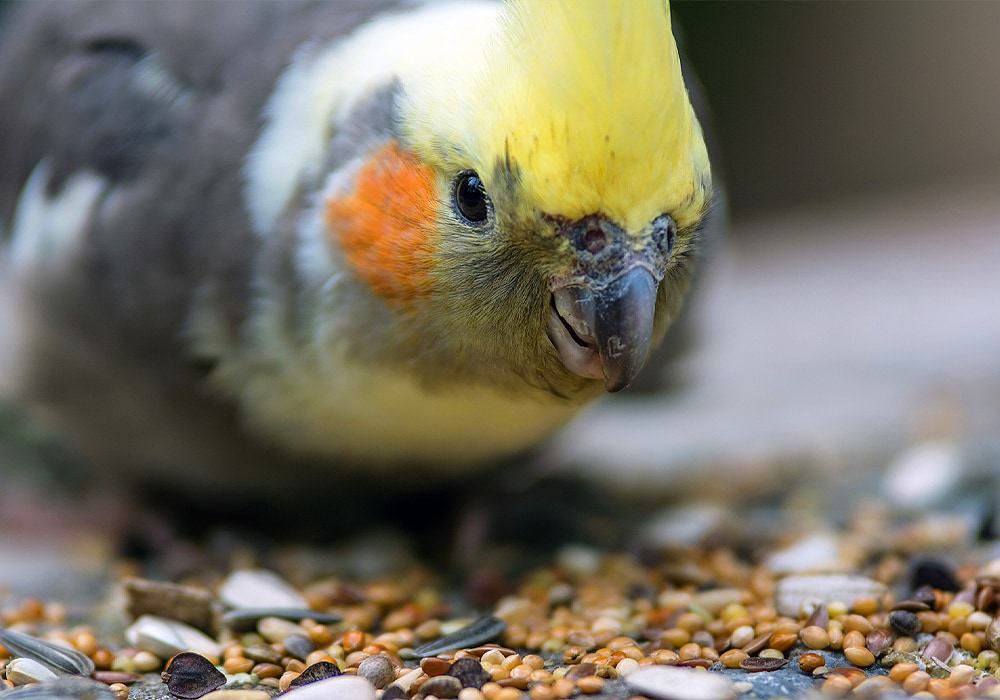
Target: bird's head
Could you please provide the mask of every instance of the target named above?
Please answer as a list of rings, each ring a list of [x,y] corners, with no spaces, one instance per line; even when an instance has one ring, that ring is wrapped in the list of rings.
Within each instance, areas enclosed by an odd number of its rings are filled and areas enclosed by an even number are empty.
[[[352,271],[392,320],[395,346],[384,354],[431,381],[470,380],[509,389],[530,385],[561,397],[577,398],[624,388],[634,379],[677,311],[687,287],[698,227],[711,197],[709,162],[701,131],[687,96],[666,0],[517,0],[504,4],[488,37],[473,51],[452,55],[449,69],[420,70],[401,77],[392,92],[392,137],[377,145],[324,200],[327,233]]]

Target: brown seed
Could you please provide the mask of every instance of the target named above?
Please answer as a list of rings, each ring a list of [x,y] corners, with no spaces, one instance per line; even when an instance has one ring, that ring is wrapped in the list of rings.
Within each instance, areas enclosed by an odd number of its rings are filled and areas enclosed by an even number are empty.
[[[580,678],[576,682],[576,686],[583,694],[593,694],[601,692],[604,686],[604,680],[597,676],[592,675]]]
[[[954,645],[939,636],[931,640],[923,650],[922,655],[925,658],[933,658],[939,661],[946,663],[950,658],[954,651]]]
[[[740,662],[740,668],[748,672],[768,672],[778,670],[788,663],[788,659],[767,657],[749,657]]]
[[[827,670],[827,676],[843,676],[849,679],[853,685],[856,685],[863,681],[866,676],[865,672],[854,666],[841,666]]]
[[[863,646],[853,646],[851,647],[845,647],[844,652],[845,657],[853,664],[860,667],[866,667],[875,663],[875,657],[873,653]]]
[[[896,603],[891,609],[893,611],[906,611],[915,613],[930,610],[930,606],[924,602],[912,599],[907,599]]]
[[[278,678],[283,674],[284,670],[280,665],[268,663],[260,663],[255,665],[250,672],[262,679],[267,678]]]
[[[856,630],[853,630],[845,634],[842,645],[844,649],[855,647],[861,647],[865,645],[865,636],[860,632]]]
[[[874,629],[874,630],[867,635],[865,645],[873,653],[875,657],[879,657],[883,653],[890,648],[894,640],[891,632],[883,628]]]
[[[807,648],[816,650],[819,649],[824,649],[828,647],[830,643],[830,638],[828,632],[823,628],[816,625],[811,625],[803,628],[799,634],[800,639]]]
[[[950,686],[955,687],[969,684],[975,679],[976,673],[975,668],[966,664],[959,664],[953,668],[949,676],[948,681]]]
[[[820,655],[812,652],[801,655],[798,661],[800,669],[804,672],[810,674],[816,669],[825,665],[825,659]]]
[[[92,679],[109,685],[118,684],[127,684],[134,683],[142,677],[139,674],[126,672],[110,671],[100,670],[102,671],[95,671],[91,676]]]
[[[429,676],[433,677],[446,674],[451,667],[452,663],[445,659],[434,657],[428,657],[420,660],[420,668]]]
[[[843,626],[845,633],[849,633],[852,631],[857,631],[864,635],[866,635],[872,631],[873,627],[866,617],[856,614],[851,614],[844,619]]]
[[[900,684],[911,674],[919,669],[918,664],[907,662],[894,665],[889,672],[888,677],[892,680]]]
[[[823,683],[821,687],[822,693],[827,696],[838,697],[845,695],[852,690],[853,686],[850,680],[842,676],[833,676],[827,678]]]
[[[810,614],[805,623],[804,627],[814,626],[819,627],[825,630],[829,623],[829,615],[827,611],[826,606],[821,604]]]
[[[798,634],[788,633],[774,633],[769,640],[769,647],[783,652],[786,651],[795,645],[799,639]]]
[[[128,686],[122,683],[114,683],[109,686],[109,690],[114,694],[117,700],[127,700],[130,691]]]
[[[597,672],[597,665],[594,663],[588,662],[586,663],[582,663],[572,667],[567,671],[564,677],[573,681],[586,676],[595,675]]]
[[[741,648],[749,654],[753,654],[757,653],[766,647],[769,639],[770,639],[770,633],[765,634],[760,634],[749,643]]]
[[[985,634],[985,641],[992,650],[1000,651],[1000,617],[995,617],[990,624],[986,627]]]
[[[222,662],[222,667],[226,669],[226,673],[249,673],[253,666],[253,661],[242,656],[233,656]]]
[[[161,676],[171,694],[177,697],[188,700],[200,697],[223,685],[226,681],[225,675],[216,669],[214,664],[207,658],[194,652],[183,652],[171,658]]]
[[[851,610],[856,614],[864,616],[870,615],[878,611],[880,606],[879,602],[875,597],[869,596],[863,596],[856,599],[851,605]]]
[[[923,691],[927,686],[930,677],[928,673],[924,671],[917,670],[906,677],[902,684],[903,690],[911,695]]]
[[[740,649],[732,649],[727,651],[720,656],[719,661],[728,668],[739,668],[741,662],[750,656],[744,651]]]

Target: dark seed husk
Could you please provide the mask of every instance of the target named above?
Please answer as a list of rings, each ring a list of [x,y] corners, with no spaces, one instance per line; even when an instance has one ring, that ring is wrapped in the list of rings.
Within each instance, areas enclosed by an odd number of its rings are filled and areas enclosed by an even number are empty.
[[[906,610],[896,610],[890,613],[888,620],[892,629],[899,634],[906,636],[913,636],[920,632],[922,628],[921,622],[914,612]]]
[[[314,682],[337,676],[342,675],[342,672],[336,664],[328,661],[320,661],[305,668],[300,675],[290,682],[289,687],[299,687]]]
[[[89,657],[78,651],[22,633],[11,630],[0,628],[0,643],[16,656],[31,659],[39,663],[57,673],[84,676],[89,676],[95,671],[95,665]]]
[[[826,629],[829,624],[829,615],[825,605],[821,604],[810,614],[807,620],[803,625],[803,627],[810,626],[818,626]]]
[[[381,697],[381,700],[408,700],[409,697],[407,692],[400,686],[396,685],[392,685],[386,688]]]
[[[493,616],[485,616],[478,619],[454,633],[416,648],[413,653],[416,658],[434,656],[443,652],[461,649],[486,643],[494,639],[503,633],[507,626],[506,622]]]
[[[740,661],[740,668],[748,672],[768,672],[777,670],[783,667],[788,663],[788,659],[765,657],[749,657]]]
[[[284,646],[285,650],[288,655],[303,662],[317,647],[310,639],[302,635],[291,635],[284,640]]]
[[[187,700],[198,698],[224,685],[226,681],[225,675],[218,670],[210,660],[203,656],[194,652],[182,652],[171,659],[161,675],[163,681],[172,695]]]
[[[234,631],[249,631],[254,629],[259,620],[268,617],[275,617],[295,622],[300,622],[305,619],[313,620],[319,624],[334,624],[342,620],[341,616],[305,609],[271,608],[240,608],[228,612],[221,616],[222,624]]]
[[[428,696],[432,695],[439,698],[456,698],[462,689],[462,684],[456,677],[445,675],[431,678],[426,682],[420,686],[419,693],[424,696]]]
[[[900,601],[893,606],[891,610],[896,611],[921,612],[930,610],[931,606],[922,601],[914,599],[909,599]]]
[[[466,657],[457,660],[452,664],[446,674],[459,680],[463,688],[469,687],[478,690],[482,688],[485,683],[491,681],[491,676],[489,672],[484,669],[481,663],[477,659],[470,657]]]

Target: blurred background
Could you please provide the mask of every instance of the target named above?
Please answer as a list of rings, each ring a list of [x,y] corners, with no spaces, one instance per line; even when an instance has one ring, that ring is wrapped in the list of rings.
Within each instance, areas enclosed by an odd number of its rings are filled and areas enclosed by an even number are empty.
[[[704,85],[728,182],[731,211],[737,223],[753,214],[814,201],[856,195],[869,196],[931,186],[964,185],[980,178],[997,180],[1000,171],[1000,4],[992,2],[680,2],[671,4],[685,52]]]

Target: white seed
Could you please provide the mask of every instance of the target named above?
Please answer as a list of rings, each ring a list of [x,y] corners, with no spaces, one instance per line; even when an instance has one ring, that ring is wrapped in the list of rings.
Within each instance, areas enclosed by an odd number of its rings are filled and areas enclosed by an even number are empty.
[[[367,680],[358,676],[342,675],[311,683],[287,691],[280,696],[285,700],[329,700],[333,698],[340,700],[376,700],[376,691],[373,685]]]
[[[273,608],[308,609],[308,603],[291,585],[275,573],[264,569],[248,569],[234,571],[228,576],[219,589],[219,598],[227,605],[234,608]]]
[[[10,660],[6,665],[5,670],[7,679],[16,686],[53,680],[58,678],[57,674],[35,660],[24,658],[16,658]]]
[[[142,615],[126,631],[125,636],[129,643],[139,649],[155,655],[163,659],[168,659],[183,651],[193,651],[207,656],[220,657],[222,653],[221,647],[212,639],[198,630],[182,623],[153,615]]]
[[[627,680],[628,685],[640,694],[662,700],[733,700],[737,695],[732,683],[728,678],[720,674],[708,673],[692,669],[667,666],[645,666],[631,674]]]

